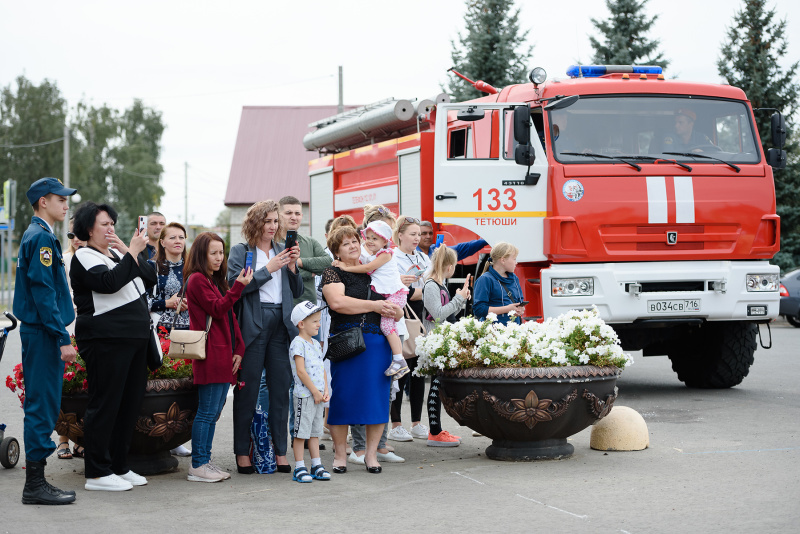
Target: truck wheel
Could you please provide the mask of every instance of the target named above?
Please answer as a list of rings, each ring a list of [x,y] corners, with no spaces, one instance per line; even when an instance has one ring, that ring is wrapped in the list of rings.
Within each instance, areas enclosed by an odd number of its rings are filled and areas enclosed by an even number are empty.
[[[788,323],[797,328],[800,328],[800,317],[791,315],[786,315],[785,317]]]
[[[6,468],[13,468],[18,462],[20,455],[20,450],[18,441],[12,437],[7,437],[0,442],[0,465]]]
[[[707,323],[700,329],[685,339],[685,344],[672,346],[668,354],[672,363],[672,367],[680,379],[687,387],[717,389],[728,388],[738,385],[749,372],[750,367],[754,361],[754,355],[757,345],[756,340],[757,328],[755,324],[743,322],[725,322],[723,323]]]

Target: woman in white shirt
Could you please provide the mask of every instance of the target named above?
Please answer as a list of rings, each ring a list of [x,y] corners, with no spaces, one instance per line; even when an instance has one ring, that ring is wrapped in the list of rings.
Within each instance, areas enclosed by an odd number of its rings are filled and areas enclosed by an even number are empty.
[[[427,255],[417,250],[421,235],[420,223],[418,219],[401,215],[396,222],[393,239],[396,245],[394,254],[403,282],[409,286],[408,304],[421,320],[423,316],[422,294],[424,275],[430,268],[430,260]],[[425,384],[425,377],[412,376],[417,363],[417,358],[405,356],[408,366],[412,372],[399,380],[400,389],[391,405],[391,417],[392,427],[387,438],[396,441],[411,441],[415,438],[428,440],[428,428],[420,422],[424,402]],[[409,385],[409,395],[412,424],[410,432],[401,425],[401,410],[403,393],[407,381]]]
[[[302,279],[296,267],[296,261],[299,256],[299,246],[286,250],[273,238],[280,233],[280,221],[278,204],[271,200],[256,203],[249,208],[242,225],[242,234],[248,242],[232,246],[228,262],[228,280],[231,285],[245,267],[247,254],[252,253],[253,280],[245,287],[240,298],[241,308],[237,313],[245,347],[237,384],[234,390],[234,450],[237,461],[237,472],[250,475],[255,472],[249,456],[250,442],[250,428],[257,402],[262,372],[264,370],[269,394],[269,408],[268,419],[279,472],[291,473],[286,454],[288,439],[289,391],[292,375],[288,353],[289,343],[299,332],[291,320],[294,299],[301,296],[303,289]]]

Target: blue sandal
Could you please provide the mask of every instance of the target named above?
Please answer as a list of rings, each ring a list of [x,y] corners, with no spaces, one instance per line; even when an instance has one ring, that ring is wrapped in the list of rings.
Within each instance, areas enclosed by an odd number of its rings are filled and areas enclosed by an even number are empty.
[[[322,464],[317,465],[312,467],[312,475],[314,479],[319,480],[331,480],[331,474],[326,470]]]
[[[294,470],[293,475],[293,480],[302,483],[309,483],[313,481],[313,478],[305,467],[299,467]]]

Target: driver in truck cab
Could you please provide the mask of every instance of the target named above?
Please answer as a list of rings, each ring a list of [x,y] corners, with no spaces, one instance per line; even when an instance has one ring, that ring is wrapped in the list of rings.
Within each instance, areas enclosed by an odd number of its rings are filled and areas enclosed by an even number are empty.
[[[662,152],[702,152],[702,146],[713,145],[712,141],[705,135],[694,130],[694,126],[696,119],[696,114],[692,110],[685,108],[681,108],[676,111],[674,119],[674,133],[666,135],[663,140],[662,147]]]

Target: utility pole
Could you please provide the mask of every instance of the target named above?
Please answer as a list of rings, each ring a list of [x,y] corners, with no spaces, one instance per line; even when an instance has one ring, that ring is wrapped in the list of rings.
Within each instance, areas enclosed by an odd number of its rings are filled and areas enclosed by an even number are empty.
[[[188,162],[185,162],[185,194],[184,198],[185,208],[185,222],[184,224],[188,232],[188,225],[189,227],[188,220]]]
[[[66,188],[70,188],[70,132],[69,127],[65,124],[64,128],[63,151],[64,152],[63,157],[64,158],[63,165],[63,184]],[[61,241],[62,245],[62,249],[66,248],[69,241],[67,236],[69,225],[68,220],[65,220],[62,226],[62,237]]]
[[[338,70],[338,113],[343,113],[344,109],[343,100],[343,67],[339,65]]]

